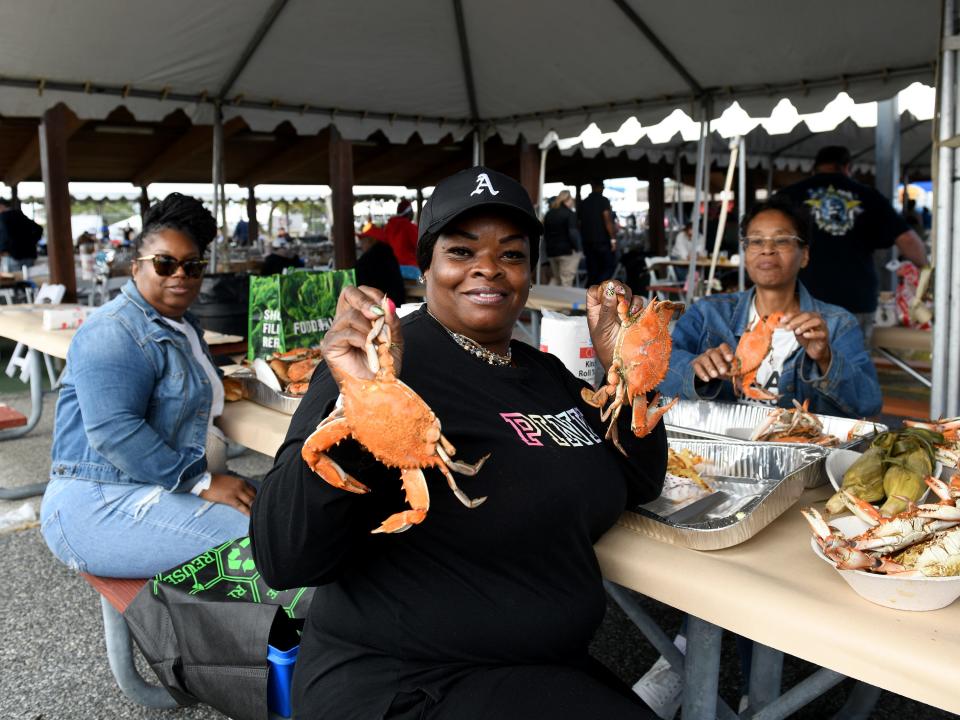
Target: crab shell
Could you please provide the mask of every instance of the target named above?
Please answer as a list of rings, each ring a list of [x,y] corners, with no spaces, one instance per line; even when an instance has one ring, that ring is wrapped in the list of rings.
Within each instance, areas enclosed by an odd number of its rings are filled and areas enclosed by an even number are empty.
[[[440,459],[435,450],[441,434],[441,423],[419,395],[389,372],[382,379],[364,380],[347,377],[341,385],[344,414],[352,436],[385,465],[398,468],[427,467],[437,465]]]
[[[606,383],[595,392],[585,389],[581,392],[584,401],[595,407],[603,408],[612,396],[613,401],[601,414],[601,421],[611,418],[606,435],[622,453],[626,454],[618,439],[617,419],[624,406],[631,407],[631,429],[638,438],[650,433],[662,417],[677,400],[658,408],[659,393],[648,403],[646,393],[654,389],[664,378],[668,370],[672,346],[669,323],[674,314],[683,311],[684,306],[678,303],[654,300],[647,303],[639,313],[630,314],[628,301],[622,297],[618,303],[620,326],[615,342],[612,361],[607,373]]]
[[[774,330],[778,327],[784,313],[772,314],[761,319],[753,328],[742,335],[735,351],[736,371],[734,375],[734,388],[738,395],[743,395],[749,398],[767,400],[774,400],[778,398],[755,384],[757,371],[771,349]]]

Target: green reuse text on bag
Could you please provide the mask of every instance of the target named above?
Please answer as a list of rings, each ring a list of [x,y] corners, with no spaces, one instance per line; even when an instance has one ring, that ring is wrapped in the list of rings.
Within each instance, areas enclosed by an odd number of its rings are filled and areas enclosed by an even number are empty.
[[[252,557],[249,538],[245,537],[215,547],[176,567],[160,573],[147,582],[127,608],[124,616],[138,646],[161,682],[180,704],[205,703],[236,720],[261,720],[267,716],[268,644],[283,648],[299,644],[298,636],[314,592],[314,588],[298,588],[282,591],[272,590],[259,575]]]
[[[319,344],[332,322],[340,292],[344,287],[356,285],[354,269],[317,272],[299,270],[289,274],[250,278],[248,324],[248,359],[269,357],[273,352],[283,352],[298,347],[312,347]]]

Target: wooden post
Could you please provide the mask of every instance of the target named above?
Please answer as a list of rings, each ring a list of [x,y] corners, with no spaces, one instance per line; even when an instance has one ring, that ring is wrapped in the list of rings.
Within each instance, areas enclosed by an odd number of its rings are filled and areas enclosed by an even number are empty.
[[[539,196],[540,164],[540,158],[538,149],[536,145],[531,145],[525,140],[521,140],[519,149],[520,151],[520,182],[527,191],[533,203],[537,203]]]
[[[649,206],[648,215],[649,241],[651,253],[656,256],[666,256],[666,239],[664,229],[665,195],[664,190],[664,174],[659,165],[651,164],[648,177],[649,181],[648,192],[648,198]]]
[[[71,224],[71,213],[67,169],[67,141],[70,122],[69,111],[64,105],[59,104],[44,113],[39,129],[39,139],[41,172],[45,188],[45,203],[47,220],[46,231],[50,277],[51,283],[62,284],[66,287],[64,302],[74,302],[76,298],[76,282]]]
[[[146,185],[141,185],[140,188],[139,207],[142,222],[143,221],[150,205],[149,198]]]
[[[251,247],[257,246],[259,234],[259,228],[257,216],[257,203],[255,193],[255,187],[252,185],[248,187],[247,210],[248,220],[247,241],[247,245]]]
[[[356,263],[356,246],[353,211],[354,200],[353,195],[353,165],[351,141],[343,139],[337,129],[331,125],[330,134],[330,167],[331,203],[333,211],[333,226],[332,237],[334,249],[334,264],[337,269],[346,269],[354,267]]]

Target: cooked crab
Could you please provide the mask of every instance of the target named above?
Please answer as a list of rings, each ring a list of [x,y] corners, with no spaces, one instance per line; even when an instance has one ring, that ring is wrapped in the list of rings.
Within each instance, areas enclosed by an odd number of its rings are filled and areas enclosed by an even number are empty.
[[[341,384],[343,403],[321,422],[304,443],[301,454],[308,466],[331,485],[355,493],[368,493],[369,487],[348,474],[325,453],[329,448],[352,436],[386,466],[399,468],[407,501],[411,509],[392,514],[373,532],[400,533],[425,520],[429,508],[429,492],[423,468],[435,467],[442,472],[455,495],[467,508],[476,508],[486,497],[471,499],[455,483],[451,470],[467,476],[476,475],[489,455],[474,464],[452,460],[456,448],[442,435],[439,420],[419,395],[395,376],[393,358],[390,351],[391,333],[382,317],[375,321],[366,341],[368,365],[375,375],[374,379],[363,379],[347,376]]]
[[[613,400],[600,415],[603,421],[611,419],[606,435],[622,453],[626,454],[619,442],[617,427],[617,419],[624,405],[632,408],[631,428],[637,437],[643,437],[653,430],[659,420],[677,402],[676,398],[662,407],[657,407],[660,396],[657,392],[648,403],[647,396],[665,377],[669,366],[672,344],[669,329],[669,321],[684,310],[684,304],[667,301],[652,300],[635,313],[630,314],[628,301],[622,296],[617,304],[620,327],[615,343],[613,359],[607,373],[606,383],[595,391],[584,389],[581,397],[593,407],[603,408],[612,396]]]

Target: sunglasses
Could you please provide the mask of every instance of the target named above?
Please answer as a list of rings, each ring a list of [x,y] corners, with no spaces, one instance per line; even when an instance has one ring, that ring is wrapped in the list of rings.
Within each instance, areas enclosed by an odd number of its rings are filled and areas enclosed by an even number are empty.
[[[179,260],[172,256],[161,254],[154,254],[136,258],[137,261],[152,261],[153,267],[157,275],[163,277],[168,277],[174,275],[178,268],[182,268],[186,276],[190,278],[201,278],[208,261],[200,258],[193,258],[185,260]]]

